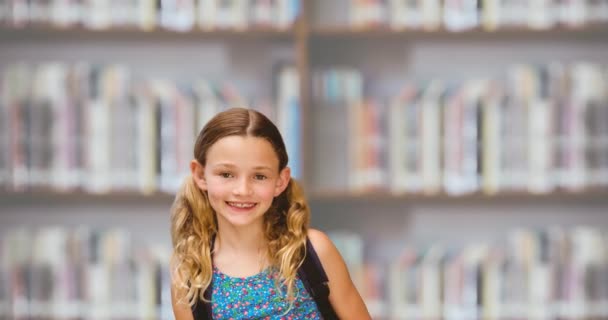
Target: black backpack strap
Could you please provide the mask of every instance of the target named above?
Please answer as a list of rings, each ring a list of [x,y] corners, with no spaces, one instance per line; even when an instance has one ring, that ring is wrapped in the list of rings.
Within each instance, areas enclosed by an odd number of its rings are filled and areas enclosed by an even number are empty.
[[[193,319],[196,320],[213,320],[212,313],[212,308],[210,303],[202,300],[198,300],[192,307]],[[205,300],[211,301],[211,297],[213,281],[211,281],[207,289],[204,293]]]
[[[211,280],[203,295],[206,301],[202,300],[198,300],[192,307],[193,319],[196,320],[213,320],[212,311],[212,307],[210,302],[212,297],[213,287],[213,274]],[[215,243],[215,236],[213,236],[211,240],[211,248],[213,248]]]
[[[306,244],[306,254],[302,265],[298,270],[298,274],[306,289],[314,300],[321,314],[325,320],[339,319],[332,306],[329,300],[329,293],[330,293],[327,276],[317,255],[309,239],[307,237]]]

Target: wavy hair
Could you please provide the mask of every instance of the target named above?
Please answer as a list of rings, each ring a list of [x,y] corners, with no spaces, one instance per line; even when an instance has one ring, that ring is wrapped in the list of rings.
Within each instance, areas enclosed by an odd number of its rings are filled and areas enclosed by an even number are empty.
[[[179,301],[187,301],[191,307],[199,300],[205,300],[204,293],[212,280],[212,242],[218,231],[216,214],[209,202],[207,193],[198,188],[192,176],[188,176],[177,195],[171,210],[171,233],[173,248],[171,263],[173,285],[180,290]],[[297,294],[295,282],[298,269],[303,262],[307,232],[310,220],[310,212],[301,188],[294,179],[290,179],[288,186],[280,195],[274,198],[271,206],[264,216],[264,235],[268,243],[267,254],[271,268],[278,272],[278,283],[286,287],[286,299],[292,304]],[[194,149],[194,158],[204,166],[208,150],[216,142],[222,138],[233,135],[258,137],[263,138],[270,142],[279,160],[279,171],[287,167],[288,157],[283,140],[277,127],[264,115],[254,110],[241,108],[235,108],[219,113],[206,124],[197,137]]]

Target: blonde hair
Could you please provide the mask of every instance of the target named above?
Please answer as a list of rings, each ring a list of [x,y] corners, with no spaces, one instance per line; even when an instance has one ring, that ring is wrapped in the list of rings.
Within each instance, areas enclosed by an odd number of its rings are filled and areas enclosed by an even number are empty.
[[[171,265],[173,285],[178,289],[178,300],[185,301],[191,306],[199,300],[206,300],[203,295],[212,280],[212,241],[217,235],[218,231],[216,214],[209,202],[206,192],[200,190],[190,175],[186,180],[177,195],[171,210],[171,232],[173,247]],[[295,283],[298,269],[303,261],[308,227],[310,220],[310,212],[302,190],[295,180],[291,179],[285,191],[275,198],[270,208],[264,215],[264,234],[268,243],[267,256],[272,269],[278,272],[277,288],[280,283],[286,287],[286,299],[292,304],[297,294]],[[208,150],[215,142],[224,137],[233,135],[250,136],[264,138],[270,142],[279,159],[279,171],[286,167],[288,158],[283,140],[276,126],[262,114],[251,109],[235,108],[217,114],[200,132],[195,145],[194,158],[204,166]]]

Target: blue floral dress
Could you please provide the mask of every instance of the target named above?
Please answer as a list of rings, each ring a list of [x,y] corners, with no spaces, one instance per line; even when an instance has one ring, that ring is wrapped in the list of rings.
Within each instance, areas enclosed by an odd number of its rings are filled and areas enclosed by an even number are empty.
[[[214,266],[213,271],[212,312],[214,319],[266,319],[270,320],[305,319],[323,319],[313,299],[306,290],[300,278],[296,278],[296,290],[297,296],[292,308],[290,310],[288,301],[276,290],[274,273],[269,269],[255,275],[243,278],[229,276],[224,274]],[[283,286],[283,295],[286,290]]]

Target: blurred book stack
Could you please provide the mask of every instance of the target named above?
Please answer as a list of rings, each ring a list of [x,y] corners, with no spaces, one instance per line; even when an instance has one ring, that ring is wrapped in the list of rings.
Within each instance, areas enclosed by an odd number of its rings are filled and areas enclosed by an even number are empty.
[[[0,318],[5,319],[172,319],[170,295],[170,283],[168,265],[170,252],[168,247],[148,246],[137,247],[128,232],[122,229],[99,230],[85,227],[75,228],[46,227],[41,229],[15,228],[0,236]]]
[[[608,22],[608,2],[603,0],[595,1],[576,0],[572,1],[545,1],[541,0],[525,1],[479,0],[427,0],[423,1],[413,0],[350,0],[347,4],[349,8],[348,17],[349,25],[354,28],[362,28],[385,27],[397,30],[420,30],[433,31],[442,29],[455,32],[481,28],[488,31],[493,31],[499,29],[520,29],[545,30],[557,27],[575,28]]]
[[[318,189],[362,191],[387,190],[395,194],[412,193],[436,194],[440,192],[455,195],[477,192],[492,194],[499,192],[519,192],[546,193],[557,190],[576,191],[608,187],[608,70],[606,66],[586,62],[556,63],[541,65],[514,65],[498,78],[479,78],[455,82],[433,79],[426,81],[408,81],[394,97],[369,97],[364,91],[364,76],[354,69],[334,68],[318,71],[313,77],[313,96],[318,105],[314,111],[319,119],[319,132],[314,140],[321,156],[330,150],[322,149],[338,146],[338,154],[348,154],[346,158],[319,158],[315,163],[319,171],[314,182]],[[330,179],[322,168],[335,172]]]
[[[112,191],[128,191],[148,194],[158,191],[172,193],[176,191],[184,177],[188,174],[189,162],[193,157],[194,138],[209,119],[218,112],[230,107],[254,106],[274,120],[283,131],[290,156],[290,164],[294,177],[299,178],[300,168],[299,96],[297,77],[293,67],[287,65],[278,69],[276,76],[277,86],[276,98],[244,98],[233,85],[199,79],[185,83],[153,79],[138,79],[127,67],[120,65],[104,65],[47,63],[34,66],[22,63],[8,66],[3,72],[0,106],[0,147],[3,151],[0,157],[0,185],[6,189],[20,191],[36,188],[58,191],[84,190],[94,193],[104,193]]]
[[[458,248],[436,243],[423,247],[406,246],[401,252],[385,263],[364,258],[364,240],[355,234],[346,232],[335,232],[330,234],[346,261],[354,281],[375,319],[608,319],[608,232],[583,226],[566,229],[557,227],[541,230],[513,229],[504,240],[493,243],[475,243]]]
[[[0,24],[16,27],[33,26],[52,26],[60,28],[83,27],[88,29],[99,30],[114,28],[152,30],[159,28],[181,32],[195,30],[244,30],[250,28],[265,28],[286,29],[291,27],[299,14],[301,0],[236,0],[232,1],[212,0],[80,0],[73,1],[63,0],[33,0],[29,1],[15,0],[0,1]]]
[[[608,233],[594,228],[581,226],[566,229],[556,227],[540,230],[517,229],[511,231],[505,239],[486,243],[475,243],[460,247],[431,243],[424,247],[405,246],[388,261],[369,259],[365,239],[352,232],[336,231],[328,233],[343,256],[353,279],[375,319],[608,319]],[[96,230],[89,228],[71,228],[47,227],[35,230],[16,228],[0,237],[0,317],[18,319],[171,319],[171,310],[168,263],[170,250],[156,246],[137,246],[127,231],[120,229]]]
[[[363,99],[363,77],[355,68],[341,68],[337,67],[326,70],[315,70],[312,75],[313,109],[313,121],[315,128],[312,132],[312,144],[315,149],[314,156],[315,170],[313,170],[313,182],[328,189],[345,189],[346,185],[352,180],[351,175],[354,171],[352,162],[353,150],[359,141],[355,139],[356,134],[351,124],[354,120],[349,107],[360,103]]]

